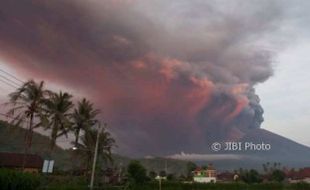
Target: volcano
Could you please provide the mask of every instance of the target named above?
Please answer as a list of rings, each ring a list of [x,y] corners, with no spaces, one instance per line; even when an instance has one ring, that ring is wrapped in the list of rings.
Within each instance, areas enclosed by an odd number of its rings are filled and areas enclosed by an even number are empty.
[[[254,129],[243,131],[242,137],[240,137],[240,130],[238,134],[233,134],[241,138],[236,138],[231,141],[234,142],[238,142],[244,145],[245,143],[262,144],[270,144],[270,150],[245,150],[243,145],[242,150],[232,151],[226,151],[222,150],[215,153],[210,147],[209,152],[212,152],[209,159],[207,154],[204,159],[196,160],[198,164],[214,163],[218,169],[223,170],[232,170],[240,168],[251,168],[262,169],[262,164],[268,163],[279,163],[282,165],[279,167],[294,168],[298,168],[310,166],[310,148],[264,129],[256,128],[258,129]],[[216,155],[221,155],[221,159],[217,159]],[[235,155],[235,157],[231,158],[231,155]],[[227,158],[224,157],[227,155]]]

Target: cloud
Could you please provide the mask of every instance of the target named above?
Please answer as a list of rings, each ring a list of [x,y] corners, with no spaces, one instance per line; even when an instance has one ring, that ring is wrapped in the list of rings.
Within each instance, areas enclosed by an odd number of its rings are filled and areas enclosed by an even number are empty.
[[[101,1],[97,0],[87,1],[77,0],[29,1],[5,0],[0,2],[0,57],[21,73],[27,73],[35,78],[40,78],[81,90],[103,110],[103,118],[110,123],[112,132],[117,137],[121,153],[133,155],[159,154],[164,155],[185,151],[202,153],[207,151],[204,145],[215,140],[235,138],[235,133],[242,134],[243,130],[259,127],[263,119],[263,111],[253,86],[268,79],[272,74],[272,62],[274,53],[260,45],[268,42],[269,36],[276,33],[282,16],[281,7],[275,2],[263,1],[227,3],[220,1],[146,1]]]
[[[182,152],[180,154],[176,154],[169,156],[166,157],[168,158],[182,160],[199,161],[206,161],[223,160],[239,160],[245,157],[244,155],[230,154],[189,154]]]

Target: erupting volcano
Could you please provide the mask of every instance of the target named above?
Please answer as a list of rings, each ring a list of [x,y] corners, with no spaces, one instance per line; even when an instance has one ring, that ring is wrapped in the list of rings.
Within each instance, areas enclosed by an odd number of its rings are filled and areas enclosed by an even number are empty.
[[[234,141],[243,140],[254,134],[253,139],[260,139],[260,126],[263,121],[263,110],[258,96],[255,92],[255,86],[267,80],[273,73],[272,65],[275,54],[269,47],[273,42],[268,42],[268,36],[277,34],[281,28],[276,27],[281,20],[281,7],[276,3],[263,3],[243,2],[242,7],[229,8],[215,3],[190,2],[172,3],[164,1],[147,2],[142,0],[124,1],[119,0],[99,1],[69,0],[64,2],[60,0],[46,1],[19,1],[5,0],[0,2],[0,57],[3,62],[25,77],[31,76],[68,87],[74,92],[92,99],[102,110],[102,116],[111,125],[110,130],[115,136],[119,146],[118,151],[124,154],[136,156],[151,155],[171,155],[182,151],[201,154],[209,152],[209,144],[216,141]]]

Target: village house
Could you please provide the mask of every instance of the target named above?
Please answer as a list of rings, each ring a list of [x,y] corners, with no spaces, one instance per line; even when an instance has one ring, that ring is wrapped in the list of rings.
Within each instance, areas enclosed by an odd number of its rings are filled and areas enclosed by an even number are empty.
[[[38,173],[41,171],[43,163],[43,159],[39,156],[38,155],[30,154],[12,153],[0,152],[0,168],[5,168],[17,170],[22,170],[25,172],[34,173]]]
[[[226,171],[218,174],[217,175],[217,181],[220,182],[220,181],[223,182],[231,182],[235,181],[240,177],[235,173],[233,173]]]
[[[308,167],[306,168],[302,168],[297,171],[287,171],[286,174],[288,178],[288,181],[291,183],[296,183],[303,182],[310,183],[310,168]]]
[[[206,169],[198,168],[194,171],[193,172],[193,181],[199,183],[216,183],[216,179],[217,179],[216,175],[216,171],[212,165],[210,164],[209,164]]]

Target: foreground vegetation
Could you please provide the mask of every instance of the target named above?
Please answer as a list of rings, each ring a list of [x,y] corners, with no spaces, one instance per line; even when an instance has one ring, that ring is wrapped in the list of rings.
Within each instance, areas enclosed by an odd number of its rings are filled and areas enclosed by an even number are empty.
[[[73,96],[65,91],[54,92],[45,88],[44,81],[38,83],[32,80],[29,80],[13,92],[9,94],[9,101],[4,105],[8,106],[9,110],[6,115],[9,120],[11,126],[21,127],[26,129],[23,142],[25,154],[32,152],[34,129],[40,128],[46,130],[49,134],[49,145],[48,156],[50,159],[57,148],[56,143],[58,138],[64,136],[68,138],[69,133],[74,134],[75,138],[75,142],[71,142],[75,149],[74,157],[78,157],[81,162],[80,167],[87,172],[90,170],[93,158],[94,149],[97,139],[97,135],[99,132],[98,149],[97,153],[100,160],[111,161],[111,154],[112,148],[115,144],[115,140],[111,137],[110,133],[106,130],[107,124],[99,118],[100,110],[95,108],[95,106],[89,101],[84,98],[76,102],[73,101]],[[105,124],[100,129],[101,122]]]
[[[34,190],[88,190],[89,179],[85,176],[61,175],[60,174],[56,175],[32,174],[24,173],[12,170],[0,169],[0,190],[21,190],[25,189]],[[302,183],[291,184],[284,182],[281,183],[275,182],[246,183],[245,181],[207,184],[192,183],[188,181],[183,181],[179,179],[172,179],[174,180],[162,181],[161,189],[164,190],[310,190],[310,184]],[[97,176],[96,185],[94,189],[111,190],[155,190],[159,189],[159,182],[146,175],[146,171],[138,161],[132,161],[127,168],[127,174],[123,178],[127,180],[118,183],[108,184],[102,181],[102,177]]]

